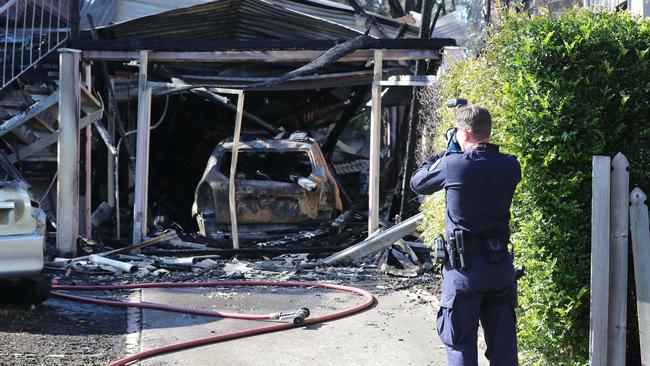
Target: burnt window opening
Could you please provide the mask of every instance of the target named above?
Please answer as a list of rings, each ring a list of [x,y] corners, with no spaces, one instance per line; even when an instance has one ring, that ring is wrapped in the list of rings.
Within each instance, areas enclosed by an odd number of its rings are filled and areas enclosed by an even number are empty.
[[[292,179],[291,176],[302,177],[308,177],[312,172],[312,167],[310,158],[307,152],[303,151],[256,151],[240,151],[238,155],[236,179],[251,180],[272,181],[290,183],[296,182],[297,178]],[[230,176],[230,167],[232,156],[232,152],[228,151],[223,154],[220,164],[219,169],[221,173],[228,177]]]

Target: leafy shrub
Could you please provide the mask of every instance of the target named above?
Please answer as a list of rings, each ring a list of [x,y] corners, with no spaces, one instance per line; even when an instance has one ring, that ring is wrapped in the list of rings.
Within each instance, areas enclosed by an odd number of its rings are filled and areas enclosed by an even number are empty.
[[[647,120],[650,110],[650,23],[624,13],[593,13],[583,10],[575,10],[556,18],[506,14],[499,28],[491,33],[481,57],[454,64],[436,87],[423,91],[426,118],[430,123],[426,128],[437,133],[431,149],[444,146],[444,129],[454,124],[451,111],[436,101],[462,96],[491,110],[493,120],[493,141],[501,145],[503,151],[517,155],[522,166],[523,179],[518,188],[512,208],[511,237],[518,264],[527,266],[528,274],[520,281],[519,344],[525,364],[539,365],[570,365],[587,364],[588,356],[590,258],[591,160],[593,155],[614,155],[620,151],[630,159],[631,185],[650,191],[650,124]],[[442,231],[443,196],[430,197],[421,209],[428,215],[423,226],[426,236]]]

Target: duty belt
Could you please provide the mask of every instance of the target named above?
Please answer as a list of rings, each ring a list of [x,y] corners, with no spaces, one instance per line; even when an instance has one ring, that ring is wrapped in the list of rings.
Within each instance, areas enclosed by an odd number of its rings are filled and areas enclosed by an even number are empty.
[[[485,254],[489,263],[501,263],[507,251],[507,244],[495,237],[482,237],[460,230],[456,230],[449,238],[446,247],[451,267],[456,269],[469,270],[469,257],[478,254]]]
[[[484,254],[487,250],[487,242],[488,238],[479,237],[473,236],[475,237],[468,237],[467,233],[465,233],[464,241],[465,249],[465,254],[471,256],[478,254]]]

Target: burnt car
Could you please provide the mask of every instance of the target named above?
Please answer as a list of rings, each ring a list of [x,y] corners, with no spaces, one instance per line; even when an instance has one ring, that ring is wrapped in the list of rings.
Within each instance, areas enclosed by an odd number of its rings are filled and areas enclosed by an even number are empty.
[[[41,274],[44,264],[46,215],[31,195],[28,184],[9,161],[0,152],[0,291],[8,297],[1,300],[33,303],[45,301],[49,297],[50,287],[50,279]]]
[[[240,142],[238,155],[236,175],[236,203],[238,228],[242,239],[252,241],[270,234],[297,231],[318,226],[331,221],[342,209],[338,187],[328,167],[317,142],[302,135],[293,135],[288,139],[257,139]],[[209,238],[218,239],[227,238],[230,230],[229,193],[229,178],[233,143],[228,139],[217,145],[208,161],[207,166],[195,192],[195,201],[193,207],[193,215],[197,221],[201,234]]]

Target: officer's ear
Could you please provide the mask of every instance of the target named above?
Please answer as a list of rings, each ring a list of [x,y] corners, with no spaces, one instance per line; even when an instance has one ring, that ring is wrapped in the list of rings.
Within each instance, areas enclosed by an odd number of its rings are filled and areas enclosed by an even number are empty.
[[[456,134],[457,132],[457,138],[459,142],[465,142],[470,141],[471,137],[471,132],[466,129],[462,128],[458,128]]]

